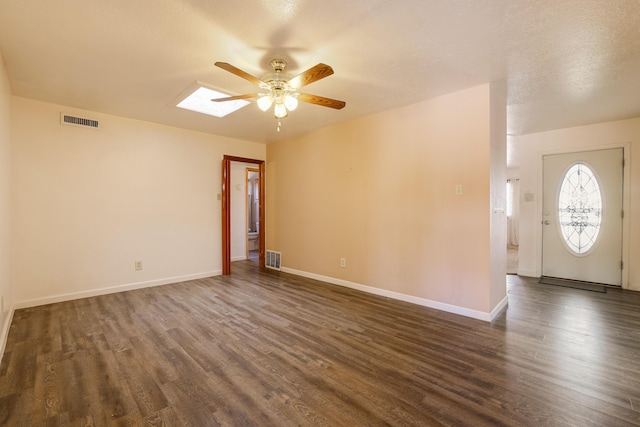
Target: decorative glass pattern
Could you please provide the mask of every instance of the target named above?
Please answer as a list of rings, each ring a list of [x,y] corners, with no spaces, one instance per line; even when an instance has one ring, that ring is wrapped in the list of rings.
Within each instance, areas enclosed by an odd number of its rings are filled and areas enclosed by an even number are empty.
[[[598,237],[602,220],[602,200],[600,187],[593,172],[586,164],[576,163],[565,173],[560,190],[558,208],[559,222],[563,237],[570,250],[577,254],[584,254],[592,248]]]

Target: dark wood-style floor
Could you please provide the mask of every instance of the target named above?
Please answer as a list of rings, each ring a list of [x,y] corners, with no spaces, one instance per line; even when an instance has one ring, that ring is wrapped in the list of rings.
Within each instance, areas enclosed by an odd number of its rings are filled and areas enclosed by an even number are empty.
[[[491,324],[277,272],[261,272],[247,261],[233,264],[233,275],[71,301],[16,311],[0,369],[0,424],[6,426],[155,426],[274,425],[375,426],[379,425],[550,426],[616,426],[640,424],[640,293],[612,290],[604,294],[539,284],[509,275],[509,307]]]

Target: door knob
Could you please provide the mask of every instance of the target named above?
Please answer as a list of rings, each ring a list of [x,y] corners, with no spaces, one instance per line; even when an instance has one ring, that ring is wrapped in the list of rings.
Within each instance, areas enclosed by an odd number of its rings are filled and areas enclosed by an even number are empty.
[[[549,220],[544,220],[543,223],[545,225],[549,225],[550,224]]]

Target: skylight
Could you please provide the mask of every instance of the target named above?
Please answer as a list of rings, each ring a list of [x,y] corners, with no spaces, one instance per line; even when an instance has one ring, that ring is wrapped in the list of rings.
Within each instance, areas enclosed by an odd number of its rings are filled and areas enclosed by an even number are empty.
[[[249,102],[243,100],[239,100],[223,102],[212,102],[211,99],[226,97],[231,96],[199,85],[199,87],[176,105],[178,107],[198,112],[217,117],[223,117],[249,104]]]

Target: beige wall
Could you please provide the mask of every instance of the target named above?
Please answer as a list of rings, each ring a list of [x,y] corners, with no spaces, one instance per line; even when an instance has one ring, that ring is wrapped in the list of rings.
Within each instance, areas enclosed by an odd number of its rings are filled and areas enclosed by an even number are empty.
[[[11,91],[2,55],[0,53],[0,298],[1,302],[0,319],[0,359],[4,346],[4,330],[9,326],[8,317],[11,312],[13,297],[10,275],[10,237],[11,233],[10,212],[10,180],[11,176],[10,157],[10,140],[11,136],[10,123]]]
[[[495,306],[495,298],[505,302],[504,275],[500,278],[501,293],[491,288],[491,217],[492,207],[490,165],[498,158],[491,154],[491,88],[487,84],[420,103],[351,121],[296,138],[267,145],[266,185],[267,189],[267,249],[281,251],[285,270],[320,278],[369,290],[485,319]],[[463,185],[463,194],[456,197],[455,190],[457,184]],[[340,258],[346,258],[346,268],[340,268]],[[502,182],[502,202],[504,198],[504,182]]]
[[[145,122],[91,112],[79,111],[66,107],[13,96],[12,103],[13,243],[13,279],[16,305],[23,306],[216,274],[221,271],[221,207],[216,195],[220,193],[221,163],[224,154],[261,159],[265,159],[265,145],[226,138]],[[102,129],[96,130],[59,125],[60,111],[101,120]],[[135,260],[143,260],[144,270],[134,271]]]
[[[640,257],[640,168],[633,166],[640,163],[640,118],[558,130],[518,137],[514,142],[517,146],[517,158],[515,163],[519,166],[520,185],[519,274],[536,277],[541,275],[541,229],[542,155],[547,154],[615,147],[624,147],[627,164],[625,170],[625,209],[623,257],[627,267],[623,272],[623,286],[640,291],[640,264],[634,261]],[[525,202],[524,198],[525,193],[532,194],[533,200]]]

